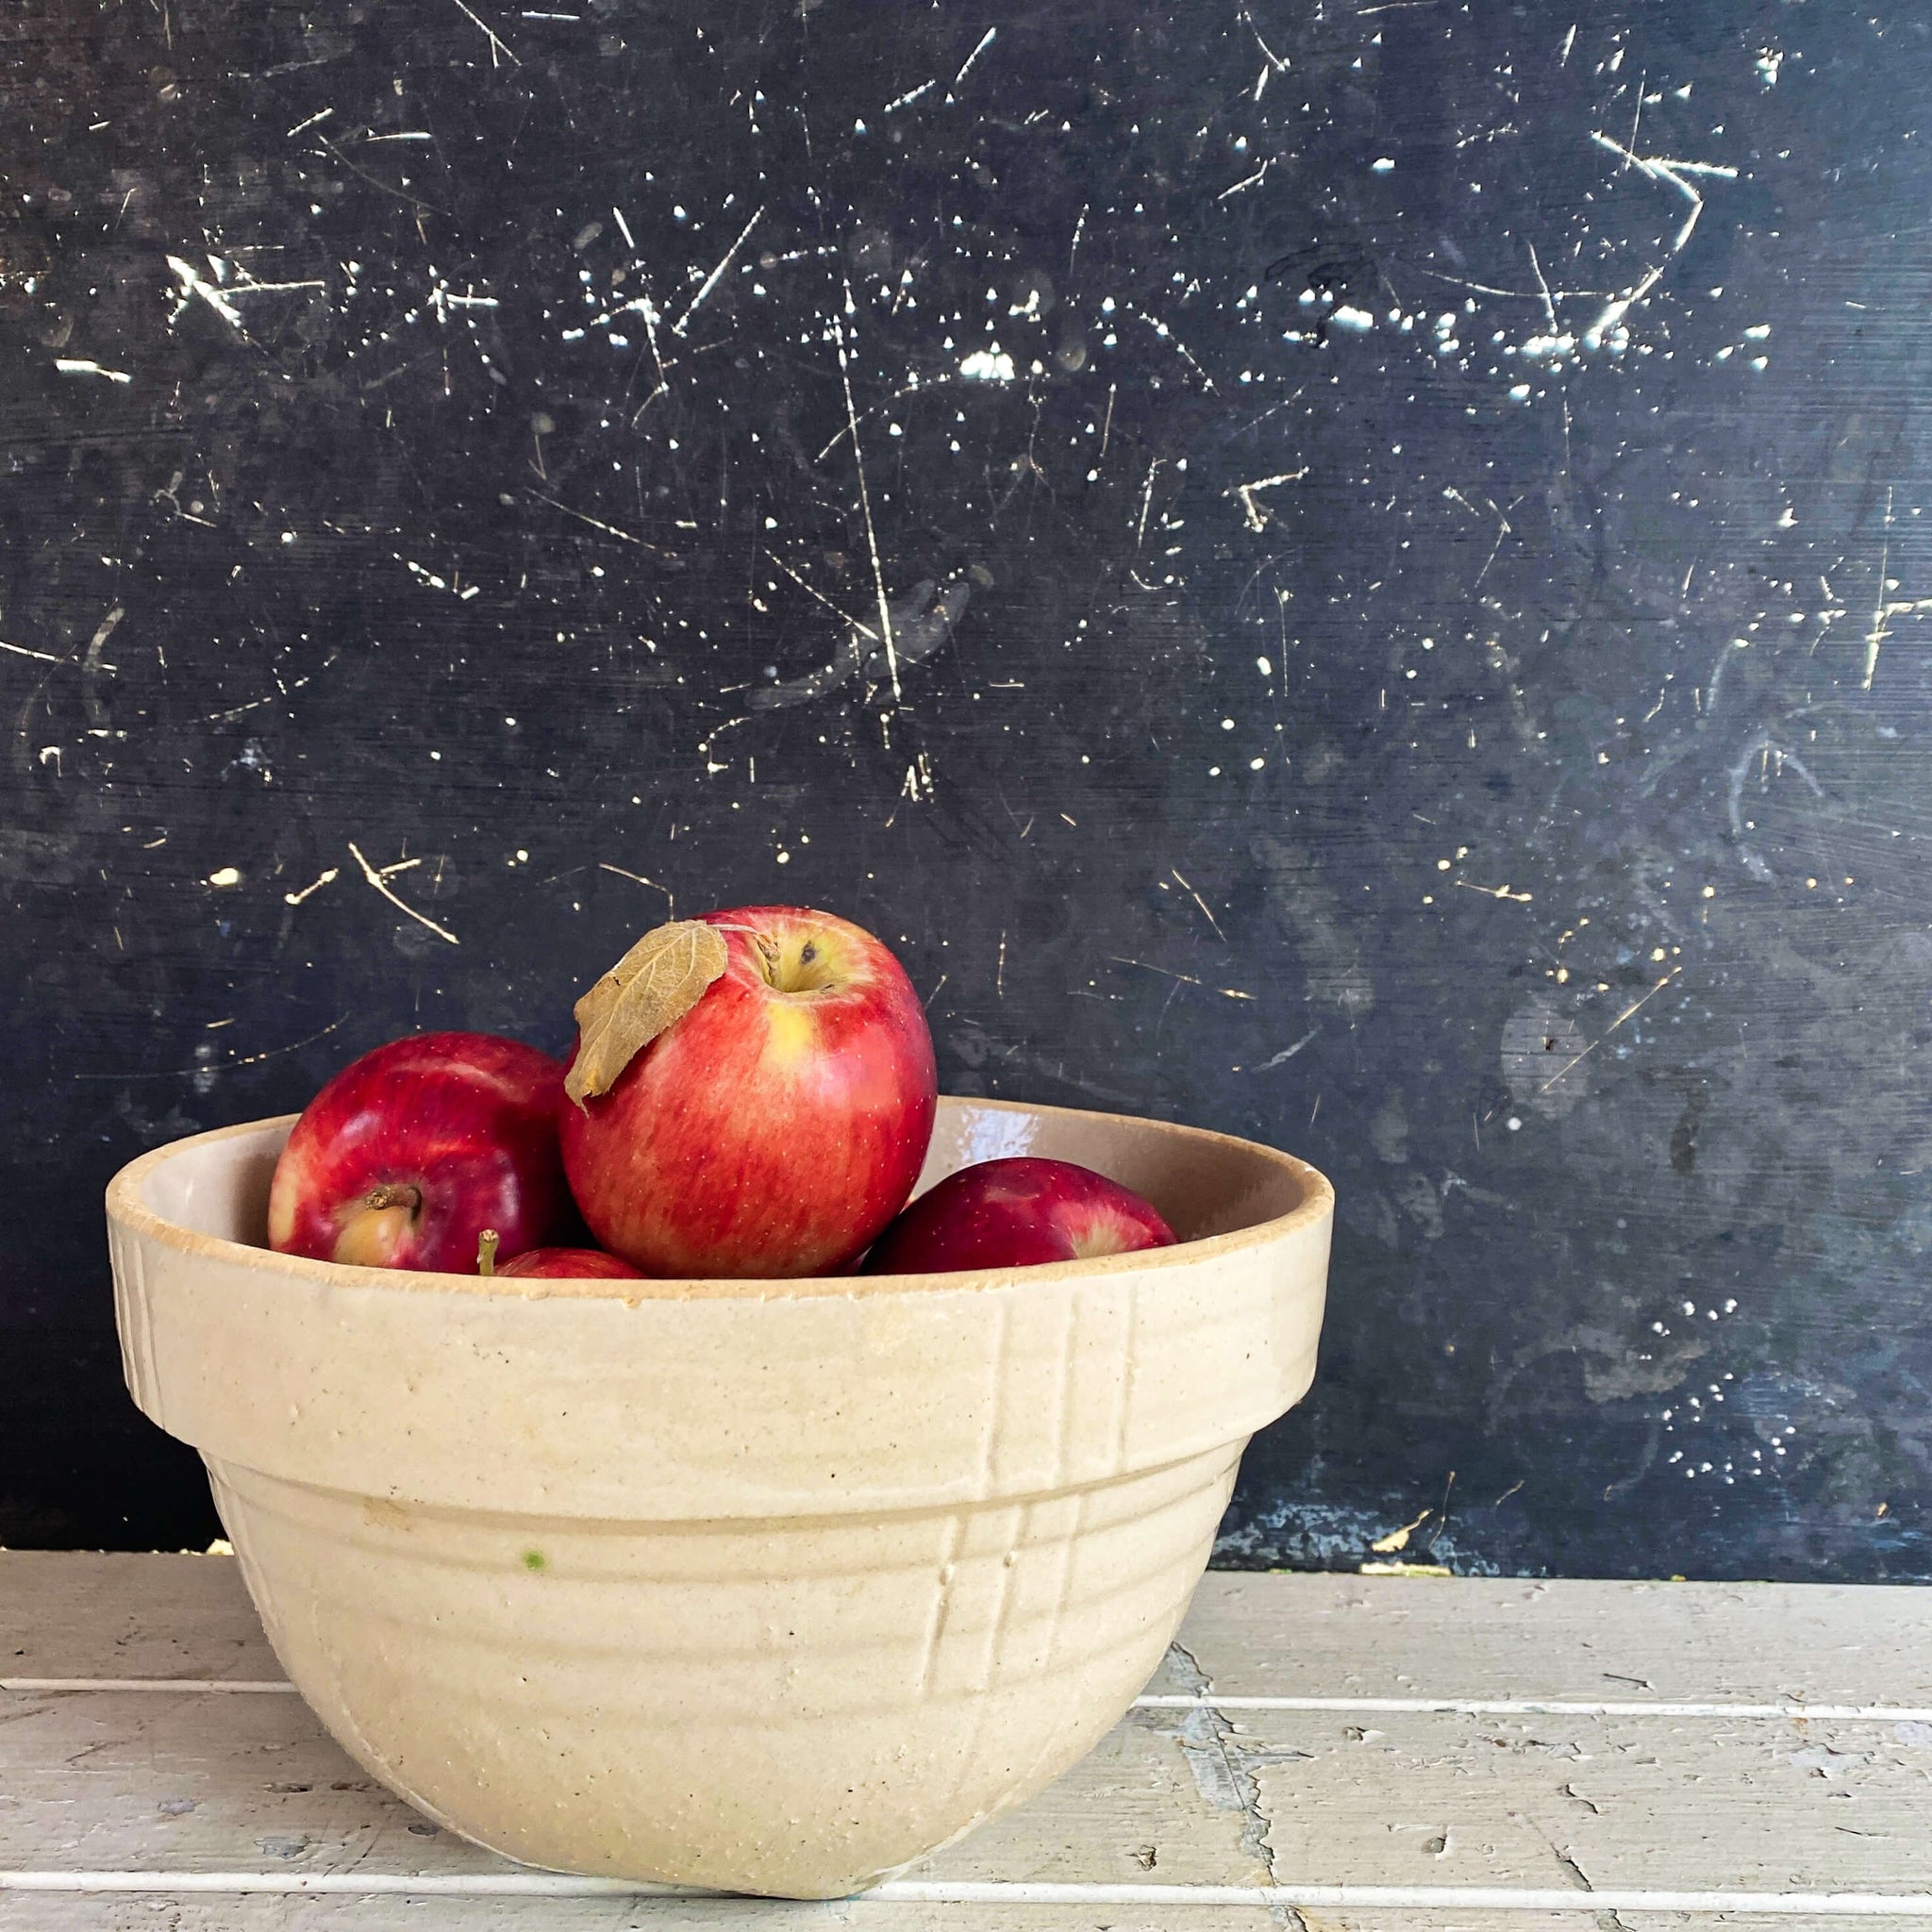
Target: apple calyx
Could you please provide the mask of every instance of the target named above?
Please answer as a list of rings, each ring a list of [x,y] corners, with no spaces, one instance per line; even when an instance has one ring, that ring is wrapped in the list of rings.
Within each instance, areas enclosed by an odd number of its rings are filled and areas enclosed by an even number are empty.
[[[729,949],[716,927],[700,920],[669,923],[647,933],[577,1001],[574,1012],[579,1027],[579,1049],[565,1081],[565,1091],[582,1111],[588,1099],[608,1092],[636,1055],[691,1008],[728,967]]]
[[[492,1228],[485,1228],[479,1235],[477,1257],[477,1274],[483,1278],[493,1278],[495,1272],[495,1260],[500,1240],[499,1232]]]
[[[411,1232],[423,1205],[423,1191],[410,1183],[384,1183],[374,1185],[355,1206],[341,1214],[338,1236],[330,1258],[341,1264],[388,1268],[397,1266],[397,1253]]]

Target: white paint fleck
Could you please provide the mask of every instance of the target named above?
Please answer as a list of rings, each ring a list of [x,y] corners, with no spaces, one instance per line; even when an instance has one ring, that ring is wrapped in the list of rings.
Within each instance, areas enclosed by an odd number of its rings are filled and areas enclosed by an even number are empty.
[[[964,358],[959,366],[960,377],[969,380],[1010,383],[1017,377],[1012,356],[999,350],[996,345],[991,349],[976,350]]]
[[[60,358],[56,359],[55,366],[58,372],[64,375],[90,375],[99,376],[118,385],[129,385],[133,379],[131,374],[105,367],[94,359]]]

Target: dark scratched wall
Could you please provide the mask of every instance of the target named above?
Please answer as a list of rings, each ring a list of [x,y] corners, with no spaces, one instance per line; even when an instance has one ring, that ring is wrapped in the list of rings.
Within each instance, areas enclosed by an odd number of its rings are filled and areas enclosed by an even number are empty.
[[[1903,0],[1657,0],[1657,5],[886,0],[428,0],[308,8],[223,0],[31,0],[0,22],[0,1543],[180,1545],[214,1529],[197,1469],[138,1420],[119,1388],[98,1194],[116,1165],[174,1135],[293,1108],[354,1053],[407,1028],[457,1024],[564,1044],[573,993],[667,908],[795,898],[856,915],[896,943],[926,997],[949,1089],[1143,1111],[1258,1136],[1313,1158],[1341,1191],[1324,1368],[1309,1402],[1251,1450],[1221,1560],[1354,1567],[1426,1510],[1400,1554],[1466,1571],[1928,1577],[1932,1036],[1932,545],[1925,533],[1932,17]]]

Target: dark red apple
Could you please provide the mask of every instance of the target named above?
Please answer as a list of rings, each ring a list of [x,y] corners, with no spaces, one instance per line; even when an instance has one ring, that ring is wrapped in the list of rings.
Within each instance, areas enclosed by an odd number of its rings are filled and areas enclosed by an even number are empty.
[[[535,1248],[551,1235],[567,1205],[557,1132],[563,1070],[557,1060],[523,1043],[488,1034],[442,1031],[406,1038],[372,1050],[327,1082],[297,1121],[276,1166],[270,1197],[269,1245],[278,1251],[345,1263],[422,1271],[474,1273],[481,1230],[494,1227],[511,1250]]]
[[[632,1058],[604,1094],[563,1106],[560,1121],[564,1164],[575,1200],[595,1240],[654,1277],[784,1277],[836,1271],[858,1257],[904,1204],[923,1164],[936,1108],[936,1066],[920,998],[891,951],[864,929],[826,912],[762,906],[703,915],[726,943],[724,968],[690,1008]]]
[[[495,1272],[499,1277],[568,1279],[620,1278],[641,1279],[641,1272],[620,1257],[597,1249],[544,1247],[523,1252]]]
[[[903,1212],[874,1247],[863,1264],[866,1274],[918,1274],[1026,1266],[1119,1254],[1173,1244],[1176,1238],[1161,1215],[1141,1197],[1092,1170],[1064,1160],[1015,1157],[963,1168],[941,1181]]]
[[[498,1266],[495,1259],[499,1238],[495,1229],[485,1229],[481,1235],[477,1258],[477,1273],[485,1278],[535,1278],[557,1279],[642,1278],[635,1268],[619,1257],[595,1248],[547,1246],[525,1250]]]

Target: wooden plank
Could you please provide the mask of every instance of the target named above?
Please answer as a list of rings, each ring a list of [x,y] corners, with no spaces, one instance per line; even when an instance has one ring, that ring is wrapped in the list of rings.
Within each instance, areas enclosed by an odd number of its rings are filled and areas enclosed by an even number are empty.
[[[667,1928],[849,1924],[864,1932],[1030,1932],[1103,1923],[1121,1931],[1303,1924],[1321,1932],[1577,1926],[1600,1911],[1596,1892],[1851,1893],[1932,1917],[1932,1835],[1924,1830],[1932,1722],[1738,1716],[1725,1704],[1932,1704],[1924,1597],[1905,1591],[1227,1575],[1208,1578],[1155,1694],[1184,1697],[1210,1681],[1227,1697],[1380,1698],[1397,1709],[1139,1707],[1083,1764],[1037,1800],[908,1875],[915,1883],[998,1888],[975,1904],[906,1896],[830,1907],[680,1900],[0,1894],[0,1932],[18,1926],[358,1927],[375,1924]],[[0,1869],[413,1878],[456,1887],[519,1870],[440,1832],[355,1770],[294,1696],[175,1689],[0,1695]],[[0,1660],[9,1677],[253,1680],[275,1675],[233,1564],[218,1558],[0,1555]],[[1267,1886],[1398,1888],[1372,1909],[1189,1903],[1190,1888]],[[1468,1886],[1574,1902],[1574,1910],[1452,1910],[1444,1902]],[[1623,1705],[1588,1715],[1524,1715],[1482,1707],[1524,1699]],[[1474,1700],[1474,1710],[1429,1709],[1443,1696]],[[1631,1932],[1651,1915],[1624,1907]]]
[[[1282,1883],[1519,1886],[1532,1889],[1910,1892],[1932,1896],[1932,1833],[1925,1828],[1932,1773],[1932,1727],[1915,1724],[1717,1723],[1653,1719],[1509,1720],[1405,1714],[1360,1725],[1330,1717],[1275,1717],[1244,1729],[1229,1750],[1252,1764],[1258,1811],[1268,1819],[1273,1874]]]
[[[521,1870],[436,1828],[354,1767],[298,1698],[191,1693],[8,1694],[0,1712],[0,1869],[204,1872],[263,1870],[308,1874],[357,1870],[441,1876]],[[1120,1726],[1074,1772],[1033,1804],[954,1848],[935,1869],[950,1878],[1136,1883],[1157,1871],[1165,1882],[1266,1885],[1269,1874],[1249,1813],[1220,1804],[1175,1743],[1173,1727]]]
[[[1275,1932],[1295,1927],[1295,1916],[1259,1907],[1147,1906],[1083,1910],[1060,1906],[941,1906],[867,1900],[816,1904],[729,1899],[695,1901],[408,1899],[151,1896],[136,1898],[0,1896],[0,1932]],[[1391,1932],[1390,1920],[1303,1913],[1307,1932]],[[1458,1913],[1452,1919],[1403,1916],[1399,1932],[1486,1932],[1482,1922]],[[1590,1921],[1511,1917],[1508,1932],[1587,1932]],[[1625,1916],[1630,1932],[1651,1932],[1649,1927]]]
[[[1365,1725],[1318,1714],[1138,1711],[1051,1790],[908,1875],[946,1880],[1204,1885],[1508,1885],[1555,1888],[1932,1890],[1932,1841],[1923,1819],[1932,1773],[1932,1727],[1913,1724],[1719,1723],[1652,1719],[1499,1720],[1408,1712]],[[0,1866],[8,1869],[340,1872],[458,1875],[516,1869],[437,1830],[355,1770],[297,1698],[137,1693],[13,1695],[0,1732]]]
[[[282,1672],[265,1639],[233,1558],[218,1557],[102,1553],[0,1552],[0,1677],[190,1677],[228,1679],[280,1678]]]
[[[949,1907],[863,1900],[817,1905],[767,1901],[540,1901],[227,1897],[58,1898],[0,1896],[0,1932],[391,1932],[402,1926],[412,1932],[1687,1932],[1683,1914],[1621,1911],[1613,1914],[1416,1910],[1358,1912],[1329,1909],[1157,1906],[1082,1909],[1058,1906]],[[1726,1915],[1707,1924],[1732,1932],[1791,1932],[1806,1922],[1790,1916]]]
[[[393,1932],[400,1926],[414,1932],[1686,1932],[1687,1920],[1677,1913],[1578,1914],[1409,1910],[1401,1913],[1160,1905],[1082,1909],[1061,1906],[935,1906],[863,1900],[820,1904],[754,1901],[489,1900],[221,1897],[65,1898],[0,1896],[0,1932]],[[1790,1932],[1803,1923],[1790,1916],[1723,1916],[1724,1932]]]
[[[1910,1589],[1474,1579],[1215,1573],[1204,1578],[1182,1636],[1188,1657],[1173,1657],[1147,1689],[1176,1695],[1209,1683],[1224,1695],[1880,1704],[1932,1707],[1932,1599]],[[0,1676],[275,1678],[281,1674],[229,1558],[0,1551]]]
[[[1932,1595],[1907,1588],[1423,1578],[1339,1574],[1264,1575],[1215,1572],[1203,1579],[1182,1640],[1219,1693],[1340,1696],[1805,1702],[1932,1707]],[[1172,1659],[1150,1691],[1197,1689],[1181,1660]]]

